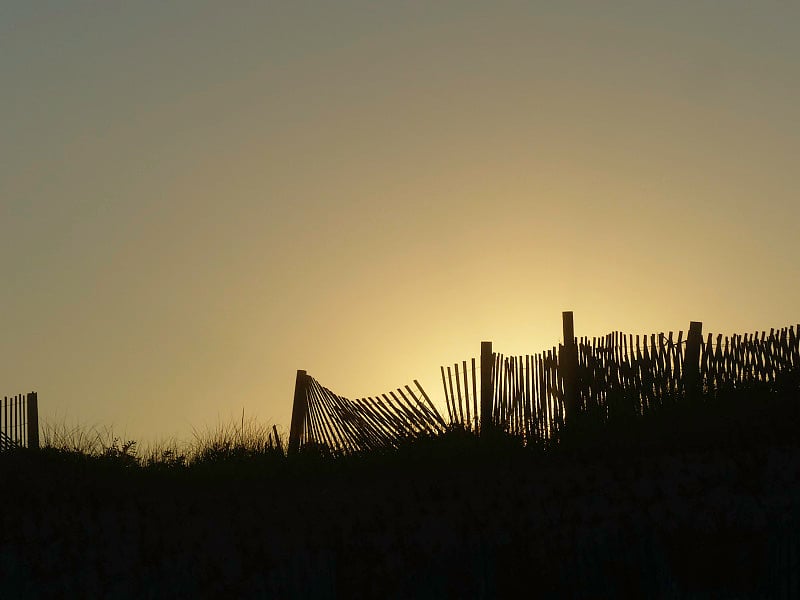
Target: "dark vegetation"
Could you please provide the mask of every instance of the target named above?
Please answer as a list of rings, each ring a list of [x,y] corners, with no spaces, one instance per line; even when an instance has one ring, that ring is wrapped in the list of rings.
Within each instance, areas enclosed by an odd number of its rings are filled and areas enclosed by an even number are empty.
[[[550,445],[524,445],[520,439],[495,430],[478,437],[458,426],[438,436],[417,436],[390,450],[338,456],[323,446],[305,445],[296,456],[285,457],[285,446],[253,423],[226,427],[198,438],[190,448],[171,445],[139,452],[136,443],[78,432],[45,435],[41,452],[18,450],[0,455],[3,502],[0,514],[0,597],[53,597],[476,598],[507,597],[789,597],[796,594],[800,505],[800,374],[791,371],[777,383],[706,392],[692,402],[677,396],[646,417],[633,417],[624,409],[626,398],[610,398],[607,420],[588,412],[573,420]]]

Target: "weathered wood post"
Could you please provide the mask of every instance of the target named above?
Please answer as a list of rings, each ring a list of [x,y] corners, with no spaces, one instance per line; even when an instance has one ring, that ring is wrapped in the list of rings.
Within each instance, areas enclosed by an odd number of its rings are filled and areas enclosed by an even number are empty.
[[[700,354],[702,342],[702,322],[691,321],[686,343],[686,348],[684,356],[683,375],[685,394],[687,399],[696,399],[700,390]]]
[[[39,450],[39,436],[38,413],[38,398],[36,392],[31,392],[27,394],[27,413],[26,417],[27,431],[27,447],[30,449]]]
[[[298,370],[297,372],[289,439],[287,454],[292,455],[298,451],[308,408],[307,394],[308,380],[307,372],[304,370]]]
[[[577,346],[575,342],[573,315],[572,310],[562,312],[563,335],[564,343],[559,349],[559,371],[563,381],[565,413],[565,421],[569,420],[576,414],[578,406],[578,384],[577,380],[578,370],[578,361]]]
[[[481,344],[481,356],[480,360],[481,376],[481,400],[480,433],[488,432],[491,428],[493,423],[493,384],[494,380],[493,375],[494,361],[491,341],[483,341]]]

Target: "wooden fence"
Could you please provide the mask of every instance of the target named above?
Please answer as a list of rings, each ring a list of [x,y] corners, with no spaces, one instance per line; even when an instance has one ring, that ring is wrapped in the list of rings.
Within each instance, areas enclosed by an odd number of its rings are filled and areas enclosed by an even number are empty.
[[[489,373],[477,377],[475,360],[460,362],[441,370],[449,423],[475,431],[495,427],[527,439],[551,440],[571,415],[586,411],[605,419],[621,412],[642,416],[659,408],[666,402],[693,399],[701,393],[714,393],[759,383],[769,385],[778,383],[781,378],[800,369],[800,326],[749,334],[727,336],[707,334],[704,339],[701,322],[692,322],[685,338],[683,332],[637,335],[614,332],[600,338],[574,337],[572,312],[563,314],[565,343],[539,354],[508,356],[492,352],[490,341],[482,344],[481,365],[487,364]],[[481,398],[481,415],[476,413],[478,393]]]
[[[304,444],[324,445],[337,452],[348,453],[396,446],[401,440],[423,433],[440,433],[446,429],[447,424],[418,382],[414,381],[417,393],[409,386],[380,396],[351,400],[338,395],[321,385],[304,371],[299,369],[297,376],[290,433],[289,452],[294,453]]]
[[[0,414],[0,452],[18,447],[25,447],[33,449],[39,449],[38,406],[38,399],[36,391],[10,397],[4,396]]]
[[[614,332],[600,338],[575,337],[572,311],[562,314],[564,343],[537,354],[509,356],[493,352],[491,342],[482,342],[479,362],[474,358],[440,369],[448,418],[443,419],[417,381],[420,399],[408,388],[377,397],[352,401],[330,392],[303,371],[298,371],[289,444],[292,453],[305,443],[314,442],[347,452],[396,445],[397,441],[420,432],[438,433],[455,426],[479,433],[494,428],[523,438],[527,442],[553,440],[570,417],[585,411],[605,420],[617,414],[644,415],[670,402],[759,383],[774,384],[790,372],[800,372],[800,326],[740,335],[703,335],[701,322],[691,322],[687,332],[636,335]]]

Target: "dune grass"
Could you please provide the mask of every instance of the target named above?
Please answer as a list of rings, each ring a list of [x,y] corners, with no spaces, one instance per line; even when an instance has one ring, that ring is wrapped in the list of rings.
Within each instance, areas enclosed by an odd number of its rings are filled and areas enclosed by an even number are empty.
[[[552,440],[520,439],[497,429],[480,436],[456,424],[441,434],[416,436],[398,441],[393,448],[348,455],[320,445],[306,444],[296,456],[286,456],[287,435],[276,427],[242,416],[205,429],[193,429],[191,440],[166,439],[144,445],[116,434],[112,427],[70,425],[65,422],[43,423],[41,432],[42,454],[93,463],[157,471],[226,469],[245,469],[255,471],[280,468],[288,463],[329,468],[333,462],[405,464],[446,463],[461,460],[482,461],[496,458],[562,456],[624,457],[631,454],[649,454],[725,447],[735,449],[778,443],[800,444],[800,375],[793,373],[778,387],[750,386],[720,390],[707,389],[693,401],[677,396],[665,400],[658,409],[643,416],[632,415],[631,411],[613,409],[615,403],[622,405],[631,399],[610,397],[602,413],[587,411],[571,420]]]
[[[69,424],[64,420],[55,422],[43,421],[41,427],[41,452],[47,455],[99,463],[158,470],[188,468],[222,462],[239,463],[266,457],[285,457],[286,437],[276,426],[260,423],[254,418],[245,418],[243,413],[241,419],[221,422],[215,427],[192,430],[192,438],[186,442],[173,438],[168,438],[141,445],[137,441],[118,436],[113,427],[93,425]]]

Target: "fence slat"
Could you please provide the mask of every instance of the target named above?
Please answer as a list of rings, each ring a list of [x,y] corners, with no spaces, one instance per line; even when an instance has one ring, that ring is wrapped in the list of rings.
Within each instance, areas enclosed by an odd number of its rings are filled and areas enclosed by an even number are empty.
[[[470,403],[469,394],[468,375],[467,364],[466,360],[462,362],[462,368],[464,383],[464,393],[466,413],[466,424],[467,429],[471,429],[471,424]],[[458,371],[457,373],[457,379],[458,377]]]
[[[446,428],[446,425],[443,418],[434,406],[427,394],[424,390],[420,384],[418,380],[414,379],[413,382],[426,402],[432,413],[440,424],[441,425]]]
[[[441,370],[442,381],[443,385],[445,398],[448,414],[448,422],[452,424],[453,420],[453,413],[451,409],[451,395],[448,394],[447,382],[445,374],[445,370],[442,365]]]
[[[493,393],[492,371],[494,362],[491,341],[485,341],[481,343],[481,414],[480,429],[481,433],[487,432],[492,425]]]

